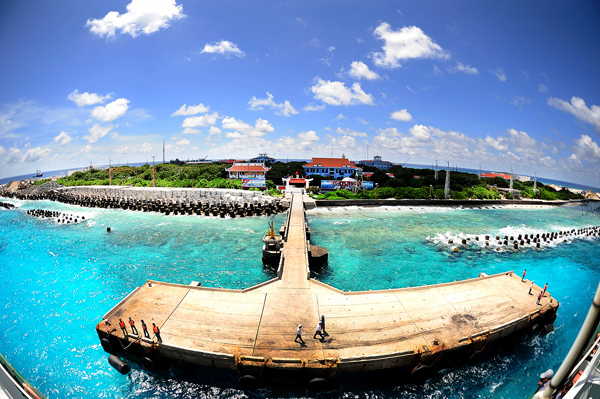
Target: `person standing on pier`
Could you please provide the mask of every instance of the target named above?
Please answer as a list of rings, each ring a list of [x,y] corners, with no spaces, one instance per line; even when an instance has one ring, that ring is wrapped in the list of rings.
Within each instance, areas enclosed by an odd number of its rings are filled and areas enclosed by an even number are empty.
[[[532,295],[532,292],[534,281],[533,279],[532,281],[529,288],[529,295]]]
[[[132,333],[136,335],[139,335],[139,333],[137,329],[133,320],[129,316],[129,323],[131,327]]]
[[[319,335],[321,340],[324,339],[323,333],[322,330],[322,324],[320,320],[317,325],[315,335],[314,333],[313,339],[316,339],[316,336]]]
[[[297,335],[294,341],[297,342],[299,338],[301,344],[304,344],[305,342],[302,337],[302,324],[299,324],[297,328]]]
[[[543,291],[541,291],[539,295],[536,303],[537,305],[541,305],[541,301],[540,303],[542,296],[543,298]]]
[[[322,331],[325,336],[326,336],[330,335],[326,332],[325,325],[325,318],[323,314],[321,317],[321,325]]]
[[[146,338],[150,338],[150,336],[148,332],[147,326],[142,318],[141,323],[142,327],[144,334],[144,335]]]
[[[153,325],[153,331],[159,342],[162,343],[162,340],[160,335],[160,331],[158,327],[154,322]]]
[[[526,269],[525,269],[522,276],[522,281],[523,283],[526,275]]]
[[[125,338],[127,336],[127,332],[125,324],[122,319],[119,319],[119,325],[123,332]]]
[[[544,297],[547,289],[548,283],[547,283],[544,285],[542,297],[543,295]]]

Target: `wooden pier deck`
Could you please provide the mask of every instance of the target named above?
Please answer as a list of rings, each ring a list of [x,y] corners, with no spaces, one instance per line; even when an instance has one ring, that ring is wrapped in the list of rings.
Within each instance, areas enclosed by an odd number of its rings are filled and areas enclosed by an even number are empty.
[[[511,272],[468,280],[430,286],[362,292],[344,292],[309,278],[305,230],[305,214],[301,195],[295,193],[289,213],[289,228],[284,248],[282,277],[245,290],[233,290],[190,286],[150,281],[137,289],[105,315],[113,330],[101,322],[96,326],[99,336],[113,342],[124,339],[118,325],[119,317],[126,321],[131,316],[141,334],[140,319],[144,319],[152,335],[152,322],[160,327],[163,342],[137,340],[130,336],[129,341],[135,341],[140,357],[147,356],[159,363],[163,360],[182,360],[188,363],[234,369],[243,374],[265,367],[292,370],[314,370],[313,376],[331,377],[337,373],[430,365],[446,354],[464,352],[461,356],[466,358],[479,351],[488,343],[538,325],[551,324],[559,303],[547,292],[540,305],[536,305],[537,295],[528,295],[530,282]],[[321,315],[325,315],[327,336],[322,340],[312,338]],[[297,324],[303,324],[305,346],[294,342]],[[541,289],[536,286],[534,292],[539,293]]]

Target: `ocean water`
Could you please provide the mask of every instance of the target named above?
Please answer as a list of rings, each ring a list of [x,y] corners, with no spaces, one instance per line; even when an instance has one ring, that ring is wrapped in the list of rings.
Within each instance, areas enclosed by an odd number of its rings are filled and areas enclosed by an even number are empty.
[[[273,273],[263,268],[261,261],[261,240],[270,219],[278,226],[284,222],[284,215],[235,219],[179,216],[84,208],[46,201],[1,200],[18,205],[18,210],[0,210],[0,350],[21,373],[50,398],[184,398],[307,397],[308,393],[262,390],[254,394],[237,389],[237,378],[229,372],[175,366],[166,374],[152,374],[133,364],[131,373],[123,377],[109,365],[94,329],[104,314],[136,287],[151,279],[187,284],[194,279],[206,285],[240,289],[273,278]],[[540,374],[550,367],[556,370],[570,347],[587,312],[600,278],[600,239],[577,239],[536,250],[532,249],[500,253],[469,245],[456,253],[445,242],[447,237],[543,232],[600,225],[600,211],[589,207],[468,209],[388,207],[366,209],[358,208],[316,209],[308,212],[312,242],[330,250],[329,267],[315,277],[340,289],[363,290],[421,285],[477,277],[480,272],[526,271],[540,286],[548,281],[550,293],[561,302],[553,334],[525,338],[511,346],[489,353],[479,365],[442,370],[423,385],[343,381],[331,391],[318,396],[331,398],[524,398],[533,392]],[[26,210],[38,208],[62,211],[77,215],[80,223],[67,225],[26,215]]]

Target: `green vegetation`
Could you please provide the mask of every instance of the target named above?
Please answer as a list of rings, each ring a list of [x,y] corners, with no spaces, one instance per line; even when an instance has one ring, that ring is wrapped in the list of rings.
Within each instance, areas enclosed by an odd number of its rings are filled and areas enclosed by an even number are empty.
[[[227,179],[226,164],[219,163],[195,165],[178,165],[177,162],[155,165],[156,173],[156,187],[198,187],[221,188],[241,188],[241,181],[234,181]],[[112,184],[117,185],[143,187],[152,187],[152,167],[147,164],[140,167],[121,166],[112,168]],[[85,172],[75,172],[72,176],[60,178],[57,183],[67,186],[94,185],[109,185],[109,170],[93,169]]]
[[[365,166],[365,171],[374,171],[371,179],[377,187],[377,190],[353,193],[347,190],[342,190],[326,193],[319,193],[320,181],[327,178],[320,176],[311,176],[313,180],[309,191],[321,199],[384,199],[388,198],[405,199],[443,199],[446,170],[440,170],[436,181],[434,169],[417,169],[395,166],[386,172]],[[161,187],[232,188],[241,189],[241,180],[227,180],[226,164],[220,163],[193,165],[186,165],[176,159],[167,164],[156,164],[156,186]],[[510,183],[499,177],[488,179],[479,179],[476,174],[451,171],[449,197],[456,200],[475,199],[501,199],[502,197],[497,188],[508,188]],[[121,166],[112,168],[113,177],[112,184],[125,186],[152,187],[152,167],[147,164],[140,167]],[[556,200],[583,199],[582,195],[573,193],[566,189],[557,191],[550,187],[538,182],[536,195],[533,191],[533,182],[514,181],[513,188],[521,191],[521,198]],[[282,178],[289,175],[304,177],[303,162],[277,162],[267,166],[271,167],[266,184],[267,188],[272,195],[280,195],[275,186],[283,184]],[[109,170],[93,169],[85,172],[77,172],[68,177],[60,178],[57,183],[67,186],[90,185],[109,185]],[[503,196],[510,200],[513,196],[509,193]],[[47,180],[42,180],[34,183],[38,186]],[[391,179],[386,173],[391,173],[395,176]]]
[[[446,171],[440,170],[438,174],[439,179],[435,180],[435,171],[431,169],[424,169],[404,168],[400,166],[395,166],[386,172],[365,166],[365,171],[373,171],[371,179],[378,188],[372,191],[353,193],[346,190],[341,190],[320,194],[315,198],[320,199],[354,199],[373,198],[384,199],[388,198],[405,199],[444,199],[444,190]],[[476,174],[450,171],[450,189],[449,198],[455,200],[478,199],[486,199],[493,200],[503,198],[496,188],[508,188],[510,183],[499,177],[488,179],[479,179]],[[541,183],[537,182],[537,196],[533,191],[533,182],[527,182],[513,181],[513,188],[521,191],[521,197],[526,198],[550,200],[584,199],[583,195],[575,194],[564,188],[558,191]],[[508,192],[504,197],[508,199],[514,198]],[[395,176],[391,179],[386,173],[391,173]]]

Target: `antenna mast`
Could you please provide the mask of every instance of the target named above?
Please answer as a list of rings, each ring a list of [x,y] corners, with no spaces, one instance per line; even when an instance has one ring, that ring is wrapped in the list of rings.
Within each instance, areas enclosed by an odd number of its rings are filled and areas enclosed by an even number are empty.
[[[449,195],[450,181],[450,174],[449,165],[449,161],[445,161],[448,163],[446,174],[445,183],[445,199],[447,200]]]

